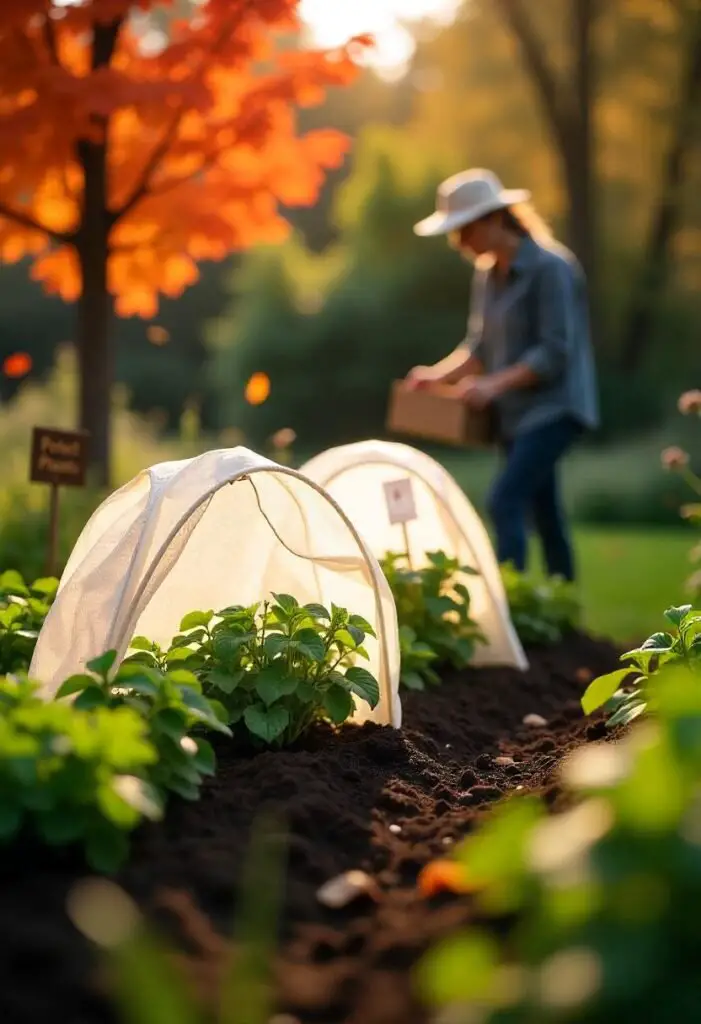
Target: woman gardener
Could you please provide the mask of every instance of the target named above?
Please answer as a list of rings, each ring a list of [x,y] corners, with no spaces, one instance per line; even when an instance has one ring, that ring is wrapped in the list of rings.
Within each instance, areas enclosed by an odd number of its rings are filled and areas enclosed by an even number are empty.
[[[438,187],[436,211],[413,228],[421,236],[447,235],[450,244],[475,263],[467,337],[453,353],[434,366],[417,366],[407,375],[407,386],[416,388],[438,383],[453,383],[456,392],[472,409],[492,409],[497,440],[505,457],[489,498],[489,513],[495,527],[498,559],[522,571],[526,568],[528,527],[532,524],[540,538],[548,573],[573,581],[575,574],[574,557],[559,490],[558,469],[561,461],[584,431],[598,425],[598,405],[586,283],[583,272],[573,255],[558,243],[529,204],[529,192],[504,189],[494,173],[473,169],[447,179]]]

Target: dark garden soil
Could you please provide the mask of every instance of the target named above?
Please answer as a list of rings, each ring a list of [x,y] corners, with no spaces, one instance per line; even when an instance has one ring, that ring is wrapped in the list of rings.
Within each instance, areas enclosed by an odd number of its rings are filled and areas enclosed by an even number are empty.
[[[544,792],[551,805],[560,800],[555,773],[559,760],[569,749],[604,736],[603,724],[583,719],[578,700],[590,676],[615,668],[618,654],[611,645],[575,634],[558,648],[530,652],[531,668],[525,675],[506,669],[471,670],[452,676],[436,691],[405,696],[402,732],[371,726],[343,729],[340,739],[322,728],[298,750],[239,759],[220,751],[219,770],[197,805],[172,804],[165,824],[148,827],[134,838],[132,859],[118,880],[186,953],[194,982],[211,996],[233,922],[238,881],[252,820],[264,805],[273,805],[283,812],[290,832],[282,949],[277,966],[280,1011],[306,1024],[419,1024],[427,1019],[412,996],[411,967],[430,943],[469,918],[470,899],[444,896],[424,898],[416,888],[417,873],[430,859],[444,855],[498,797],[515,790]],[[72,854],[14,848],[0,853],[0,1023],[5,1024],[96,1024],[113,1020],[92,952],[65,915],[65,898],[74,882],[85,875]],[[320,884],[354,867],[370,873],[380,889],[375,899],[363,898],[342,910],[327,910],[316,898]],[[524,726],[523,717],[534,712],[547,720],[546,727]],[[496,764],[494,758],[510,755],[516,764]]]

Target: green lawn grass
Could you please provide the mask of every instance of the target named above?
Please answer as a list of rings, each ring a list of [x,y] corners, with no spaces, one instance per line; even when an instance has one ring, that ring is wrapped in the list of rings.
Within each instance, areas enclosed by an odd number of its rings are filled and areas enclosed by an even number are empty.
[[[692,531],[654,529],[644,530],[589,528],[579,527],[575,535],[586,628],[595,634],[606,636],[623,643],[640,640],[663,627],[663,613],[666,607],[690,600],[684,589],[684,582],[690,573],[689,551],[695,539]]]

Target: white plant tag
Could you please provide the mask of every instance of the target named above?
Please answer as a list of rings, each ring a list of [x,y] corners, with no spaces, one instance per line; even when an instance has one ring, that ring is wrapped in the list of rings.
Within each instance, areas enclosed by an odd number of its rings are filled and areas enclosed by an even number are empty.
[[[416,520],[417,514],[412,485],[410,478],[404,478],[399,480],[383,483],[390,524],[404,524]]]

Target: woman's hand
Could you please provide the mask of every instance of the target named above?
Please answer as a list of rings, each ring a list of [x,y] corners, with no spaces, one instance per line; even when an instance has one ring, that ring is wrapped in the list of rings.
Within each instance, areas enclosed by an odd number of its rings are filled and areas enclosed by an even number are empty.
[[[488,407],[498,396],[499,390],[497,383],[491,376],[481,376],[475,377],[471,376],[465,378],[454,386],[454,394],[463,401],[471,408],[481,411]]]
[[[405,379],[404,384],[409,390],[418,390],[426,388],[437,381],[438,377],[435,367],[429,366],[416,366],[410,370]]]

